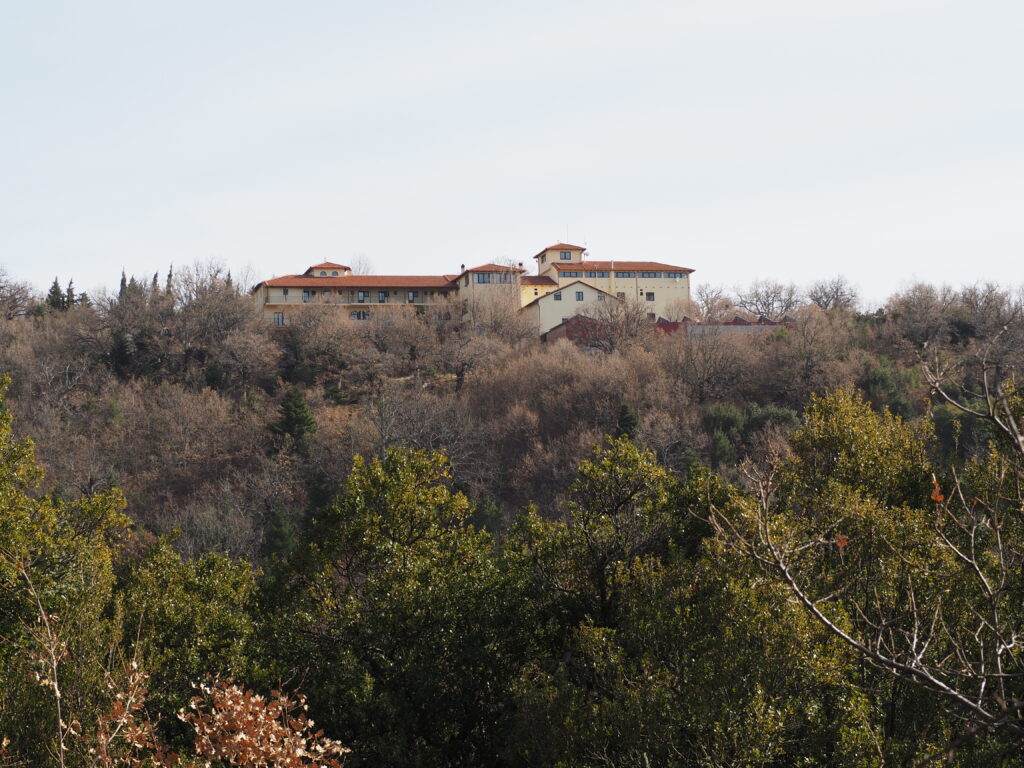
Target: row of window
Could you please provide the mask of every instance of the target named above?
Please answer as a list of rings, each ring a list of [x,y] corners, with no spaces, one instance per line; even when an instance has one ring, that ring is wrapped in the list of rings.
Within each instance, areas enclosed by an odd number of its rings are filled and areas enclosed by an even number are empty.
[[[655,292],[646,292],[645,297],[646,301],[653,302],[655,301]],[[584,291],[576,291],[575,294],[576,301],[580,302],[584,301]],[[556,291],[553,295],[555,301],[562,301],[562,291]],[[597,301],[603,301],[605,297],[605,293],[597,293]],[[620,300],[625,300],[625,292],[618,292],[617,295]]]
[[[511,272],[501,272],[497,273],[485,272],[474,273],[476,283],[510,283],[515,282],[515,274]],[[468,275],[466,279],[468,285]]]
[[[337,276],[339,275],[338,271],[332,271],[330,276]],[[327,272],[323,270],[320,271],[320,276],[327,276]]]
[[[398,296],[399,291],[377,291],[377,303],[388,303],[390,296]],[[408,290],[406,299],[408,303],[415,303],[421,300],[421,292],[417,290]],[[372,292],[367,290],[361,290],[356,293],[358,303],[368,303]],[[302,302],[308,302],[317,295],[317,289],[302,291]],[[422,293],[423,297],[429,295],[433,297],[434,291],[427,291]],[[331,292],[325,288],[320,293],[324,296],[328,296]],[[289,288],[283,288],[282,292],[284,296],[288,296],[289,292]],[[339,288],[338,295],[344,295],[345,291]]]
[[[663,276],[667,278],[682,277],[686,273],[676,272],[648,272],[616,271],[614,277],[621,278],[633,278],[638,276],[642,278],[662,278]],[[588,271],[584,272],[576,271],[561,271],[559,276],[570,278],[574,277],[601,278],[609,278],[609,272],[605,271]]]

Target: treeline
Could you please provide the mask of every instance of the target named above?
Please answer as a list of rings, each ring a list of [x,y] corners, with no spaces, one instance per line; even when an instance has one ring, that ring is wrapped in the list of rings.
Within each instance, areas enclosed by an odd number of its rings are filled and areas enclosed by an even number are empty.
[[[885,765],[949,759],[961,765],[1019,765],[1024,727],[1020,645],[1024,612],[1020,421],[1024,405],[1011,383],[1021,352],[1019,299],[994,287],[948,290],[917,286],[865,316],[850,301],[787,307],[788,324],[766,335],[657,336],[638,326],[623,327],[602,351],[536,343],[505,317],[471,323],[442,314],[359,324],[313,308],[287,329],[268,329],[226,274],[206,267],[151,281],[125,281],[118,294],[15,315],[4,326],[0,366],[12,375],[0,436],[0,730],[0,764],[125,765],[206,759],[254,765],[215,751],[188,758],[232,718],[217,718],[216,691],[281,689],[306,694],[312,720],[349,749],[345,764],[411,766]],[[111,736],[132,695],[131,723]]]

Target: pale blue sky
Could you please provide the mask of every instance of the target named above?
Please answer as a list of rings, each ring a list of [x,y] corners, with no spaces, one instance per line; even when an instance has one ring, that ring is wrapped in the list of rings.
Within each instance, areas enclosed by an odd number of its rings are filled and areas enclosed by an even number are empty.
[[[803,282],[843,273],[873,301],[914,281],[1024,283],[1024,8],[1020,0],[755,0],[439,2],[284,2],[211,0],[67,2],[0,0],[0,264],[43,290],[57,274],[84,289],[116,285],[122,268],[141,276],[210,257],[259,278],[298,271],[324,259],[347,262],[362,253],[383,273],[439,273],[498,259],[523,260],[560,238],[589,246],[593,258],[651,258],[696,268],[695,281],[731,286],[757,277]]]

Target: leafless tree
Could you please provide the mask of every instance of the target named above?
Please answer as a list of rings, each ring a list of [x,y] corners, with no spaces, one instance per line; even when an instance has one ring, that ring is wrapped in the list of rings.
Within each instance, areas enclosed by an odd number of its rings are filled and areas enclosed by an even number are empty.
[[[854,310],[858,302],[858,294],[855,288],[841,275],[831,279],[817,281],[810,286],[807,291],[807,299],[823,310]]]
[[[777,321],[782,319],[800,306],[802,298],[799,289],[793,284],[785,284],[768,280],[758,280],[753,282],[745,289],[737,289],[735,305],[757,318],[763,317],[769,320]]]
[[[733,311],[734,304],[722,287],[705,284],[701,284],[695,291],[695,302],[699,315],[699,319],[705,322],[719,322],[729,319]]]
[[[9,320],[26,313],[31,306],[34,296],[34,291],[28,283],[17,281],[11,278],[5,268],[0,267],[0,316]]]

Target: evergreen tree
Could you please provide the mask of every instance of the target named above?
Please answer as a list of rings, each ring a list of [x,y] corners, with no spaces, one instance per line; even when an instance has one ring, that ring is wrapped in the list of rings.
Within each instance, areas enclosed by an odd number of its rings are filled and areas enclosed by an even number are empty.
[[[73,285],[73,280],[69,280],[65,295],[65,309],[69,309],[76,304],[76,296]]]
[[[616,438],[625,437],[631,439],[635,436],[636,431],[638,427],[638,418],[634,411],[624,401],[621,405],[615,433]]]
[[[123,299],[127,290],[127,280],[126,275],[123,269],[120,281],[118,296],[119,299]]]
[[[270,427],[271,431],[279,435],[287,435],[299,443],[306,435],[314,433],[317,428],[315,419],[301,390],[295,386],[287,391],[280,408],[281,418]]]
[[[66,296],[56,276],[46,298],[46,304],[52,309],[58,311],[63,311],[67,309]]]

